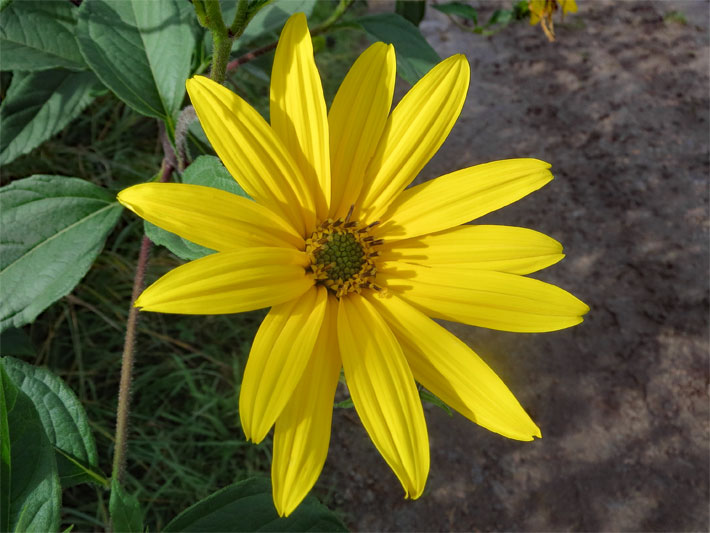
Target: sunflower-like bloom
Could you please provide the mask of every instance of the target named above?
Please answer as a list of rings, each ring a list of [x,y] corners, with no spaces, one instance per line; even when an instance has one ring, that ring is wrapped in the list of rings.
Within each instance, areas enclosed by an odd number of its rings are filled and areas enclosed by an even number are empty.
[[[555,40],[553,14],[560,8],[562,13],[562,19],[568,13],[576,13],[578,9],[575,0],[528,0],[528,7],[530,14],[530,24],[533,25],[540,23],[543,30],[549,41],[554,42]]]
[[[557,286],[523,276],[557,262],[563,257],[560,243],[535,231],[514,227],[462,224],[524,197],[553,179],[547,163],[533,159],[514,159],[477,165],[407,188],[447,137],[463,106],[471,72],[462,54],[445,59],[424,76],[390,113],[395,81],[395,50],[390,44],[374,43],[353,64],[327,112],[305,16],[297,13],[285,25],[275,54],[270,91],[270,125],[238,95],[202,76],[189,79],[186,86],[203,128],[224,165],[253,200],[211,188],[185,184],[141,184],[120,192],[119,201],[144,219],[217,252],[172,270],[144,291],[135,305],[146,311],[192,314],[223,314],[272,307],[256,334],[243,376],[238,408],[246,437],[258,444],[274,426],[272,475],[274,504],[282,516],[292,512],[313,486],[322,469],[329,445],[334,395],[342,367],[356,411],[373,442],[402,484],[408,498],[421,496],[429,470],[429,442],[417,382],[475,423],[512,439],[531,440],[541,432],[496,374],[468,346],[429,317],[507,331],[536,332],[557,330],[578,324],[589,307]]]

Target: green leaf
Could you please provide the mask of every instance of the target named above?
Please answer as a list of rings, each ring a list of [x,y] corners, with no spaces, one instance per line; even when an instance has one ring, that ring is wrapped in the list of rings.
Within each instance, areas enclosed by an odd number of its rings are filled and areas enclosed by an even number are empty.
[[[234,178],[230,174],[217,157],[213,156],[200,156],[191,164],[185,170],[182,177],[183,183],[206,186],[220,189],[246,198],[250,198]]]
[[[9,531],[10,521],[11,486],[12,463],[9,421],[9,411],[14,405],[16,401],[17,391],[16,387],[10,382],[1,364],[0,366],[0,531]]]
[[[9,6],[13,1],[14,0],[0,0],[0,12],[1,12]]]
[[[382,41],[394,44],[397,61],[397,73],[412,85],[417,81],[441,60],[439,56],[424,38],[418,28],[397,14],[391,13],[384,13],[357,18],[353,21],[362,27],[373,41]]]
[[[516,20],[522,20],[529,17],[530,14],[528,0],[519,0],[513,4],[513,18]]]
[[[0,527],[4,531],[56,531],[60,524],[61,491],[53,449],[45,433],[37,411],[28,396],[17,387],[6,372],[3,361],[0,365],[0,445],[2,461],[0,476],[0,514],[2,522]]]
[[[116,479],[112,479],[111,484],[111,493],[109,503],[109,510],[113,531],[116,533],[131,532],[143,532],[143,521],[141,509],[137,499],[132,495],[124,491]]]
[[[453,416],[453,412],[449,406],[439,398],[430,392],[423,389],[419,389],[419,394],[422,401],[429,403],[438,407],[445,411],[449,416]]]
[[[144,230],[146,235],[154,244],[163,246],[176,256],[184,260],[189,261],[197,259],[215,252],[212,250],[182,238],[175,234],[167,231],[149,222],[144,221]]]
[[[101,470],[96,466],[88,463],[74,456],[55,446],[55,456],[57,463],[58,472],[62,488],[67,488],[78,484],[87,483],[93,483],[108,489],[110,483],[109,480]]]
[[[332,406],[336,409],[340,409],[339,408],[345,409],[354,408],[354,404],[353,399],[349,398],[342,401],[336,403]]]
[[[30,322],[53,302],[69,293],[86,273],[103,246],[106,237],[119,219],[122,209],[112,193],[83,180],[59,176],[37,175],[10,183],[0,189],[0,311],[0,331],[12,326],[18,327]]]
[[[63,2],[42,0],[23,0],[14,2],[0,10],[0,49],[2,49],[2,70],[34,71],[60,67],[76,70],[86,69],[86,65],[79,51],[74,35],[77,9],[68,1]]]
[[[182,178],[184,183],[206,186],[219,189],[248,198],[248,196],[229,173],[218,158],[213,156],[199,156],[185,171]],[[156,244],[164,246],[169,249],[172,253],[185,260],[193,260],[214,253],[214,251],[189,241],[148,222],[144,222],[146,235]]]
[[[465,19],[470,20],[476,25],[478,24],[478,18],[476,9],[471,6],[457,1],[441,4],[432,4],[432,7],[437,10],[448,15],[455,15]]]
[[[273,37],[277,37],[287,19],[293,14],[297,12],[304,12],[308,18],[316,5],[316,0],[290,0],[285,2],[273,2],[260,8],[258,12],[249,23],[245,30],[238,40],[236,40],[233,46],[233,51],[254,40],[268,35],[273,33]],[[225,10],[225,21],[232,21],[236,7],[236,2],[232,2],[234,8],[230,10]]]
[[[425,16],[426,4],[425,0],[396,0],[395,7],[395,12],[416,26],[419,26],[420,23]]]
[[[98,458],[95,443],[85,411],[75,394],[60,378],[45,368],[37,367],[15,358],[5,356],[2,360],[5,369],[12,380],[32,401],[38,413],[45,432],[50,442],[56,450],[58,471],[64,487],[88,481],[108,486],[108,481],[98,469]]]
[[[101,86],[92,72],[74,72],[63,69],[53,69],[39,72],[24,73],[14,72],[12,82],[4,100],[0,106],[0,121],[3,131],[0,141],[0,165],[6,164],[23,154],[27,153],[61,130],[93,100],[93,92]]]
[[[500,25],[504,26],[508,24],[513,18],[513,12],[510,10],[498,10],[494,11],[485,26]]]
[[[79,11],[79,22],[77,28],[77,38],[81,52],[86,61],[105,85],[127,104],[140,113],[173,123],[184,99],[185,91],[185,81],[189,75],[191,59],[194,46],[194,37],[189,25],[183,23],[177,0],[92,0],[83,2]]]
[[[273,505],[271,487],[268,480],[261,478],[252,478],[229,486],[212,494],[181,513],[164,528],[165,532],[189,531],[194,532],[251,532],[260,531],[264,532],[313,531],[348,531],[335,514],[312,497],[307,497],[301,505],[287,518],[280,518]]]

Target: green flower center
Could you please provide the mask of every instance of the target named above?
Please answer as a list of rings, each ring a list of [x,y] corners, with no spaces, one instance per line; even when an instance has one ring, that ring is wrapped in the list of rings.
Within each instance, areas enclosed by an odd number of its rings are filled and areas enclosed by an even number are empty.
[[[306,241],[305,251],[308,255],[311,264],[306,269],[313,277],[316,283],[325,287],[338,298],[353,292],[359,293],[366,288],[381,292],[386,290],[375,282],[377,270],[375,261],[379,254],[376,248],[383,244],[383,240],[371,235],[370,231],[378,222],[366,225],[357,221],[350,221],[350,212],[345,219],[340,218],[335,220],[329,218],[321,223]]]
[[[327,240],[315,254],[316,264],[321,265],[325,269],[328,279],[335,281],[341,280],[346,281],[350,279],[359,272],[365,260],[365,256],[362,247],[353,234],[349,232],[336,232],[329,235]]]

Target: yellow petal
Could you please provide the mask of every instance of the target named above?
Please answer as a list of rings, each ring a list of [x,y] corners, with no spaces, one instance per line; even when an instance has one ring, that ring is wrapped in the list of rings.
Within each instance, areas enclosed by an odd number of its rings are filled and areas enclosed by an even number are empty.
[[[389,208],[377,232],[390,239],[403,239],[447,229],[467,222],[514,202],[545,185],[553,178],[549,170],[550,164],[534,159],[511,159],[479,165],[457,171],[413,187],[403,192]]]
[[[377,147],[386,123],[392,102],[396,70],[395,50],[393,46],[378,42],[373,44],[360,55],[347,74],[334,99],[328,115],[330,135],[332,191],[330,215],[335,219],[346,215],[351,205],[355,205],[362,186],[364,173]]]
[[[569,293],[551,284],[518,275],[492,271],[471,270],[445,265],[429,267],[409,263],[389,262],[378,266],[378,282],[430,316],[493,329],[518,332],[539,332],[563,329],[580,323],[584,314],[589,310],[588,306]]]
[[[528,441],[541,436],[540,431],[504,383],[487,364],[462,341],[422,313],[395,296],[383,297],[374,296],[368,298],[385,319],[400,342],[416,380],[447,404],[471,420],[490,430],[512,439]]]
[[[293,247],[301,249],[305,246],[303,239],[281,218],[265,207],[251,200],[214,188],[195,185],[174,183],[145,183],[125,189],[118,194],[118,200],[129,209],[146,220],[164,229],[203,246],[219,251],[227,251],[242,247],[264,246]]]
[[[295,163],[271,128],[256,110],[230,90],[202,76],[196,76],[185,83],[201,124],[210,142],[227,169],[247,193],[258,202],[280,215],[292,225],[301,236],[311,232],[315,222],[315,209],[311,192],[308,184]]]
[[[327,112],[320,78],[314,59],[312,43],[305,14],[297,13],[289,18],[283,29],[276,49],[272,71],[270,97],[270,117],[273,130],[293,157],[310,188],[319,219],[326,219],[330,197],[330,163]]]
[[[334,296],[330,296],[321,328],[311,357],[299,383],[275,424],[271,473],[274,503],[281,516],[287,516],[300,504],[317,480],[325,462],[329,445],[334,396],[340,373],[341,363],[337,342],[336,320],[338,303]]]
[[[436,152],[448,135],[462,109],[470,79],[470,68],[464,55],[455,55],[441,62],[415,84],[396,107],[389,118],[375,153],[365,175],[363,187],[358,204],[360,208],[359,219],[370,221],[378,219],[393,200],[415,177]]]
[[[360,419],[375,445],[401,482],[405,490],[405,496],[415,500],[422,494],[429,469],[429,454],[428,437],[421,403],[411,371],[405,359],[400,346],[390,329],[376,310],[360,295],[353,293],[341,299],[338,314],[338,339],[347,384]]]
[[[247,438],[257,443],[262,441],[290,399],[310,360],[325,314],[328,290],[323,287],[314,287],[299,298],[273,307],[262,323],[254,339],[245,370],[240,391],[239,408],[242,427]]]
[[[306,254],[290,248],[262,248],[216,253],[185,264],[167,273],[144,291],[134,304],[145,311],[184,314],[222,314],[242,312],[271,306],[296,298],[308,290],[314,283],[312,278],[306,274],[304,267],[309,263]]]
[[[578,9],[577,5],[575,0],[561,0],[561,7],[563,15],[567,13],[576,13]]]
[[[529,0],[528,7],[530,14],[530,24],[533,25],[537,24],[545,13],[546,9],[546,0]]]
[[[539,232],[525,228],[490,225],[464,225],[439,232],[403,240],[385,243],[378,248],[380,261],[398,261],[428,266],[441,265],[450,265],[475,270],[492,270],[517,274],[528,274],[547,267],[564,258],[561,243]]]

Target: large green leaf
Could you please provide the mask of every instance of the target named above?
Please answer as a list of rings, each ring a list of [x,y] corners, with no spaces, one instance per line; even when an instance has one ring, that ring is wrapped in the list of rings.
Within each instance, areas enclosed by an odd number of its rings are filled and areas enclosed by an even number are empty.
[[[68,1],[23,0],[13,2],[0,12],[0,47],[2,51],[1,70],[11,70],[30,71],[61,67],[77,70],[85,69],[86,65],[79,51],[74,35],[77,9]]]
[[[31,399],[38,413],[46,434],[50,442],[57,451],[56,457],[59,474],[64,487],[88,481],[108,486],[108,480],[97,470],[98,458],[94,440],[84,408],[75,395],[60,378],[44,368],[37,367],[11,357],[4,357],[2,361],[6,371],[15,384]]]
[[[0,362],[0,445],[2,464],[0,479],[0,518],[2,531],[55,531],[59,528],[61,500],[61,489],[53,449],[45,433],[39,416],[31,400],[13,382]]]
[[[0,309],[0,331],[12,326],[18,327],[31,322],[37,315],[55,301],[70,292],[86,273],[103,246],[106,237],[118,220],[122,209],[110,192],[83,180],[59,176],[35,175],[0,188]]]
[[[143,521],[142,514],[138,500],[132,495],[126,492],[114,478],[111,482],[111,493],[109,503],[109,509],[113,531],[116,533],[142,533],[143,529]]]
[[[185,96],[185,81],[189,75],[191,59],[194,46],[194,37],[189,25],[183,23],[177,0],[93,0],[83,2],[79,12],[79,22],[77,28],[77,39],[83,56],[102,82],[127,104],[142,114],[173,122]]]
[[[301,505],[287,518],[280,518],[274,508],[270,483],[264,478],[253,478],[229,486],[211,495],[183,511],[164,528],[165,532],[189,531],[194,532],[253,532],[324,531],[348,531],[333,512],[312,497],[307,497]]]
[[[397,73],[408,82],[413,84],[417,81],[441,60],[438,55],[425,39],[417,27],[407,20],[394,13],[384,13],[357,18],[353,22],[362,27],[373,41],[382,41],[394,44],[397,62]]]
[[[100,85],[94,74],[88,71],[76,72],[63,69],[52,69],[39,72],[23,73],[16,72],[5,98],[0,106],[0,121],[3,130],[0,139],[0,165],[6,164],[20,155],[27,153],[61,130],[93,100],[93,93]]]
[[[182,178],[184,183],[206,186],[221,189],[245,197],[249,197],[232,177],[216,156],[199,156],[185,171]],[[172,253],[185,260],[193,260],[215,252],[214,251],[184,239],[175,234],[162,229],[148,222],[144,223],[146,235],[156,244],[164,246],[169,249]]]

